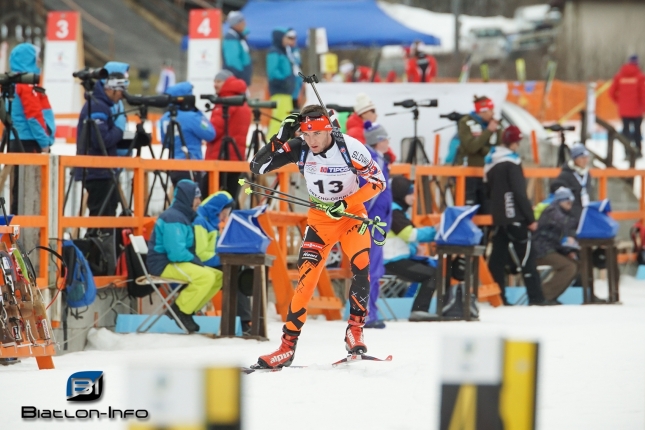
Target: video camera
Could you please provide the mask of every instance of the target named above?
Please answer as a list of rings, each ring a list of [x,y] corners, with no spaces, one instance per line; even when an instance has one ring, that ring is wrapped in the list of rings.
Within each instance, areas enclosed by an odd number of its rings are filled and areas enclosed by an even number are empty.
[[[242,106],[246,101],[246,97],[243,95],[234,96],[226,97],[219,97],[215,95],[208,94],[200,95],[200,99],[207,100],[213,104],[220,104],[226,106]]]
[[[400,102],[394,102],[393,105],[396,106],[400,106],[405,108],[428,107],[438,107],[438,99],[431,99],[424,102],[418,102],[412,99],[407,99]]]
[[[461,114],[455,111],[452,112],[448,114],[440,114],[439,117],[442,118],[447,119],[451,121],[456,122],[460,121],[465,115],[466,114]]]
[[[254,99],[252,100],[247,100],[247,102],[248,106],[252,109],[275,109],[277,106],[277,102],[273,101],[261,101],[258,99]]]
[[[133,95],[124,91],[123,94],[126,101],[132,106],[145,106],[150,107],[165,108],[171,105],[178,105],[180,110],[189,110],[195,107],[196,99],[194,95],[176,96],[171,96],[167,94],[153,96]]]
[[[79,79],[83,81],[91,80],[106,79],[108,78],[108,71],[104,68],[86,68],[81,70],[80,70],[73,73],[72,76]]]
[[[349,106],[344,106],[336,104],[328,104],[325,106],[329,109],[333,110],[338,113],[352,113],[354,112],[354,108]]]
[[[0,86],[4,85],[17,84],[24,84],[37,85],[40,81],[40,75],[31,73],[17,72],[8,72],[6,73],[0,74]]]

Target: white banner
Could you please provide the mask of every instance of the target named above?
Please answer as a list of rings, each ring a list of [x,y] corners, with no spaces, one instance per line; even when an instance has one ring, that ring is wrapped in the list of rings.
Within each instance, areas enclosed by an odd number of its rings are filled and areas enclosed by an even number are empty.
[[[425,138],[425,150],[430,161],[434,162],[434,130],[448,126],[439,133],[441,137],[440,160],[445,159],[450,141],[457,131],[456,123],[446,119],[439,118],[439,114],[447,114],[455,111],[459,113],[469,113],[474,110],[473,96],[486,96],[492,99],[495,105],[495,118],[501,118],[501,107],[507,96],[508,88],[506,83],[367,83],[321,83],[316,86],[325,104],[337,104],[345,106],[353,106],[359,93],[366,93],[375,105],[379,123],[386,129],[390,137],[390,145],[397,156],[397,161],[402,162],[400,153],[401,139],[414,136],[413,110],[394,106],[393,103],[411,99],[421,102],[431,99],[438,99],[438,108],[420,107],[417,128],[417,136]],[[307,88],[307,104],[319,104],[311,86],[305,84]],[[402,113],[392,116],[385,116],[391,112]]]
[[[190,13],[189,22],[188,63],[187,80],[194,85],[193,93],[197,96],[197,108],[204,109],[206,101],[198,99],[200,94],[214,94],[214,77],[222,69],[221,50],[221,14],[219,9],[194,9]]]

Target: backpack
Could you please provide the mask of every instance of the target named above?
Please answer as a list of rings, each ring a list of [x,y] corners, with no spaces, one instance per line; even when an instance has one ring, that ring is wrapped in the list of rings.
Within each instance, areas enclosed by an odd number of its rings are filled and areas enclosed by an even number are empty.
[[[443,313],[442,316],[447,317],[463,318],[463,313],[465,284],[461,281],[459,284],[451,286],[446,293],[444,299]],[[478,318],[479,315],[476,296],[471,295],[470,313],[472,318]]]
[[[67,268],[67,272],[65,280],[65,289],[67,298],[66,300],[69,307],[75,308],[88,306],[94,302],[96,295],[96,287],[90,266],[83,253],[72,240],[63,240],[63,259]]]
[[[114,234],[98,232],[98,233],[89,234],[83,239],[74,240],[75,245],[82,251],[90,266],[92,273],[96,276],[113,276],[116,272],[116,244]]]
[[[141,298],[149,296],[153,293],[154,289],[151,285],[137,285],[136,279],[146,274],[140,263],[129,237],[132,232],[131,230],[122,230],[122,236],[123,250],[119,258],[117,266],[117,275],[126,276],[127,280],[127,287],[128,295],[134,298]],[[146,255],[142,255],[143,262],[146,263]]]

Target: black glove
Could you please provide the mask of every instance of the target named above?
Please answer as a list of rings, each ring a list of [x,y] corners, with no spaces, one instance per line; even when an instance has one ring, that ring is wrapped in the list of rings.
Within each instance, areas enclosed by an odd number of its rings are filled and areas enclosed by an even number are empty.
[[[285,143],[294,137],[295,137],[295,132],[300,128],[299,115],[297,114],[290,114],[282,121],[281,126],[278,132],[274,137],[281,142]]]

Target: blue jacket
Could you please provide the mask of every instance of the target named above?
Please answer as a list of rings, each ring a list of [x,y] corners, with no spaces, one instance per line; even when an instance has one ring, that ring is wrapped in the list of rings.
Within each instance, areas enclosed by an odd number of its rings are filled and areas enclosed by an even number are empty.
[[[270,95],[281,94],[286,94],[293,95],[295,88],[295,76],[293,72],[293,66],[287,55],[286,50],[282,43],[283,36],[290,30],[287,28],[275,28],[272,34],[272,45],[267,56],[267,64],[266,64]]]
[[[194,221],[196,248],[196,254],[205,265],[211,267],[220,267],[220,258],[217,254],[217,242],[219,238],[219,216],[223,209],[233,203],[234,201],[229,193],[225,191],[220,191],[213,194],[201,203],[197,211],[197,216]]]
[[[178,110],[176,120],[181,126],[187,149],[192,160],[203,160],[202,144],[202,140],[209,141],[214,140],[216,135],[215,130],[209,120],[204,116],[202,112],[195,108],[192,110]],[[181,82],[167,89],[166,94],[173,96],[183,96],[192,95],[193,85],[188,82]],[[181,140],[177,132],[175,133],[174,146],[174,159],[187,159],[182,149]],[[160,120],[161,137],[164,144],[169,123],[170,113],[166,112]]]
[[[55,119],[48,99],[45,94],[34,91],[34,86],[27,84],[16,84],[16,96],[13,101],[11,115],[15,129],[20,140],[32,140],[37,142],[42,149],[53,145],[55,138]],[[40,74],[40,70],[37,66],[37,49],[33,44],[23,43],[16,46],[10,54],[10,68],[12,72],[22,72]],[[13,132],[10,139],[15,139]],[[8,101],[6,107],[8,108]]]
[[[385,190],[372,199],[366,202],[365,206],[368,211],[368,217],[372,219],[376,216],[380,216],[381,221],[388,223],[385,229],[386,234],[390,230],[392,218],[392,189],[388,186]],[[382,171],[386,182],[389,182],[389,164],[383,156],[370,147],[366,145],[366,147],[372,156],[373,160],[378,164]],[[361,187],[366,181],[364,179],[360,178],[360,183]]]
[[[156,222],[148,245],[149,251],[147,258],[147,264],[149,271],[152,275],[160,276],[168,264],[175,263],[189,262],[202,266],[201,262],[195,254],[195,238],[192,224],[196,214],[192,207],[197,187],[197,183],[187,180],[180,180],[175,188],[173,201],[170,207],[161,214]]]
[[[224,38],[222,47],[223,55],[224,68],[230,71],[239,79],[244,80],[248,87],[251,84],[252,72],[252,63],[247,42],[246,43],[245,35],[238,32],[234,28],[229,28]]]
[[[108,156],[117,156],[117,144],[123,137],[123,130],[116,126],[112,113],[112,108],[114,104],[107,96],[102,82],[97,81],[91,96],[91,117],[95,119],[106,151]],[[86,143],[82,137],[84,121],[88,118],[88,102],[86,102],[81,111],[77,127],[77,155],[86,155]],[[95,132],[92,129],[87,155],[98,156],[104,156],[98,139]],[[109,169],[87,169],[86,180],[103,179],[108,179],[111,177]],[[75,180],[81,180],[83,168],[77,168],[75,171]]]

